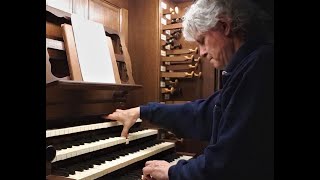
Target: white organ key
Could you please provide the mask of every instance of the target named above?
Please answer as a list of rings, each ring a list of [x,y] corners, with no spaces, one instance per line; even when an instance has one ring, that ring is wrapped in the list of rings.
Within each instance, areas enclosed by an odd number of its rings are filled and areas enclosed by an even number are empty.
[[[59,150],[56,151],[56,156],[52,162],[63,160],[69,158],[83,154],[113,146],[120,144],[126,143],[126,139],[123,137],[112,137],[114,138],[110,138],[103,140],[101,140],[90,143],[85,143],[84,145],[74,146],[70,148]],[[135,140],[138,139],[157,134],[159,130],[148,129],[132,133],[129,133],[128,137],[129,141]]]
[[[46,137],[50,137],[51,135],[51,131],[46,131]]]
[[[85,171],[80,172],[82,171],[75,171],[75,174],[74,175],[70,175],[69,178],[76,179],[85,179],[85,177],[89,175],[89,173]]]
[[[73,175],[70,175],[69,178],[80,180],[95,179],[117,170],[134,163],[139,161],[143,159],[145,159],[158,153],[174,147],[174,143],[170,142],[164,142],[156,145],[125,156],[122,156],[112,161],[107,161],[104,163],[100,165],[94,165],[93,168],[89,168],[89,169],[82,172],[77,172]]]
[[[110,127],[122,125],[122,123],[115,121],[110,121],[112,122],[99,123],[95,124],[85,125],[78,126],[65,128],[48,130],[46,132],[46,138],[50,137],[63,135],[75,133],[86,131],[94,130],[99,129],[108,128]],[[141,122],[143,121],[139,118],[136,122]]]
[[[174,165],[180,160],[188,160],[192,158],[192,156],[184,156],[186,155],[182,156],[176,159],[169,163],[172,165]]]
[[[157,130],[149,129],[145,130],[144,130],[133,133],[130,133],[128,136],[129,141],[130,141],[141,138],[157,134],[158,132]]]
[[[119,144],[123,143],[125,142],[124,138],[120,139],[118,138],[120,137],[114,137],[116,138],[111,138],[97,142],[90,143],[86,143],[83,145],[78,146],[70,148],[59,150],[56,153],[56,161],[55,158],[52,162],[58,161],[58,160],[62,160],[67,158],[74,157],[70,154],[72,154],[72,152],[76,152],[77,155],[79,155],[91,152],[97,150],[99,150],[99,147],[101,147],[99,144],[103,143],[104,147],[104,148],[113,146]]]

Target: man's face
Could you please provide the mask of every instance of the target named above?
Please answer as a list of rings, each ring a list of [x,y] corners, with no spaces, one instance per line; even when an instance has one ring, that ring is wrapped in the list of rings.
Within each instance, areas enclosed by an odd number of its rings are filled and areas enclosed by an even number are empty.
[[[221,23],[218,22],[215,28],[203,33],[197,35],[196,40],[199,46],[200,51],[200,55],[207,58],[206,59],[212,64],[214,68],[220,69],[224,69],[226,67],[230,60],[233,54],[235,53],[233,41],[231,37],[226,32],[225,26]]]

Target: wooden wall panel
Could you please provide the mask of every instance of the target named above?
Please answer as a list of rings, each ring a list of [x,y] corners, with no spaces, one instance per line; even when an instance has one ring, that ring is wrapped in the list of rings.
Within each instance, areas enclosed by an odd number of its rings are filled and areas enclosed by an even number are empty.
[[[125,40],[127,48],[128,46],[128,0],[115,0],[117,1],[111,0],[47,0],[47,4],[64,11],[66,11],[81,15],[83,17],[103,24],[107,27],[122,33]],[[46,24],[47,31],[47,35],[56,35],[58,32],[57,27],[55,27],[51,24]]]
[[[113,91],[105,91],[101,90],[89,91],[80,91],[82,90],[76,91],[67,91],[62,89],[52,88],[48,88],[46,92],[46,103],[49,104],[56,104],[71,103],[75,103],[84,102],[84,103],[108,101],[111,100],[112,94],[113,96]]]
[[[110,28],[119,32],[120,32],[120,8],[112,5],[107,2],[96,0],[89,0],[89,19],[93,21],[98,22]]]
[[[128,9],[129,5],[128,7],[128,1],[130,0],[101,0],[104,1],[109,2],[109,3],[114,5],[118,7]]]
[[[87,103],[89,104],[82,103],[78,104],[75,103],[71,104],[62,104],[50,105],[46,105],[46,120],[54,120],[62,118],[66,119],[69,118],[77,118],[87,116],[98,115],[102,115],[111,113],[117,108],[111,103]]]
[[[143,104],[150,101],[157,101],[159,98],[159,76],[160,60],[159,23],[159,0],[129,0],[129,28],[129,53],[131,57],[132,64],[133,74],[136,84],[140,84],[144,87],[134,93],[132,106]]]

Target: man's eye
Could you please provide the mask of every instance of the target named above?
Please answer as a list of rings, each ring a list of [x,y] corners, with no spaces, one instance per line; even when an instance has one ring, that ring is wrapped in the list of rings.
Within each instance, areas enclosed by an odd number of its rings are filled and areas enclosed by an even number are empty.
[[[200,40],[195,41],[199,44],[197,45],[203,45],[203,42]]]
[[[202,37],[197,40],[197,41],[199,45],[204,45],[204,37]]]

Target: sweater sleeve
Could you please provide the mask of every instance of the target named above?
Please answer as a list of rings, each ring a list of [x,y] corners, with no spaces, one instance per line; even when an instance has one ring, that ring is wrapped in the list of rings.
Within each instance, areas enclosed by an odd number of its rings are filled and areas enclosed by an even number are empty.
[[[152,102],[146,105],[140,106],[140,118],[149,120],[150,122],[164,127],[171,130],[176,134],[181,137],[190,138],[196,138],[202,140],[209,140],[211,135],[212,125],[213,108],[216,102],[219,97],[219,90],[211,96],[205,100],[203,99],[190,102],[183,104],[163,104]]]

